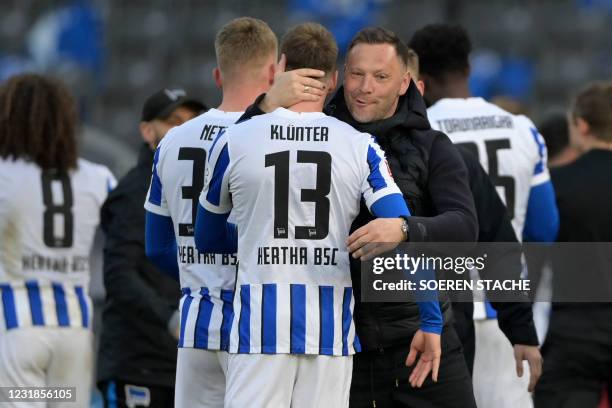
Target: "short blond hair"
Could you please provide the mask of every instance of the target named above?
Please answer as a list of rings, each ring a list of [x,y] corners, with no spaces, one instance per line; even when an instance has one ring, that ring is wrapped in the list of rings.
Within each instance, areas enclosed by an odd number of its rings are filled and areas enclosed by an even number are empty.
[[[331,73],[335,68],[338,55],[338,47],[332,33],[320,24],[311,22],[300,24],[290,29],[285,35],[282,40],[281,47],[281,51],[286,57],[286,69],[290,70],[302,68],[309,68],[322,70],[327,74]]]
[[[232,20],[224,25],[217,34],[215,40],[215,51],[218,65],[220,70],[226,74],[230,74],[239,70],[244,70],[245,68],[260,68],[265,62],[268,57],[272,54],[276,59],[278,43],[276,36],[267,24],[262,20],[250,17],[241,17]]]

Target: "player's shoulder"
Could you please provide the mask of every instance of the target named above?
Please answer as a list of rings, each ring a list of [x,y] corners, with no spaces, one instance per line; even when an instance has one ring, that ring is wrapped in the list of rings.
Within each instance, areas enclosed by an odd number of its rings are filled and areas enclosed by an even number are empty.
[[[82,175],[84,180],[89,184],[96,183],[100,183],[108,190],[112,190],[116,184],[116,180],[110,169],[105,165],[93,162],[83,158],[79,158],[77,162],[77,167],[76,174]]]

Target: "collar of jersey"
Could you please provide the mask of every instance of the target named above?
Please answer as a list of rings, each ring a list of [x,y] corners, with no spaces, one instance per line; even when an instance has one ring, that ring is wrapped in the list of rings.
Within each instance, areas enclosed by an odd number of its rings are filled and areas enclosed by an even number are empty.
[[[286,109],[281,107],[276,109],[272,113],[276,115],[291,118],[301,118],[305,119],[309,118],[319,118],[327,116],[322,112],[297,112]]]
[[[237,119],[241,117],[242,116],[244,112],[224,111],[219,110],[215,108],[212,108],[205,112],[208,116],[210,116],[224,118],[228,118],[228,117]]]

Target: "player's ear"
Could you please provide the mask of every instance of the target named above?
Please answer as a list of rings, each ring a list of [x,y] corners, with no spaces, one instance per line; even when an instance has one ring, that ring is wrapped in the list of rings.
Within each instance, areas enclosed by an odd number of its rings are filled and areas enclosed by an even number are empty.
[[[410,71],[406,69],[404,73],[403,72],[402,80],[399,93],[400,96],[405,94],[410,84],[411,80],[411,78]]]
[[[335,70],[331,76],[329,82],[328,81],[327,93],[330,94],[335,91],[338,81],[338,70]]]
[[[575,120],[576,128],[581,138],[585,138],[589,137],[591,132],[589,124],[582,118],[578,116]]]
[[[424,96],[425,90],[425,84],[423,81],[419,80],[417,80],[416,83],[417,88],[421,94],[423,96]]]
[[[139,130],[142,138],[145,142],[151,146],[154,146],[155,140],[155,132],[153,128],[153,125],[149,122],[144,122],[144,121],[139,123]]]
[[[216,86],[220,89],[222,89],[222,77],[220,69],[217,67],[215,67],[212,72],[212,75]]]
[[[271,63],[268,68],[268,80],[270,87],[274,83],[274,79],[277,65],[275,63]]]

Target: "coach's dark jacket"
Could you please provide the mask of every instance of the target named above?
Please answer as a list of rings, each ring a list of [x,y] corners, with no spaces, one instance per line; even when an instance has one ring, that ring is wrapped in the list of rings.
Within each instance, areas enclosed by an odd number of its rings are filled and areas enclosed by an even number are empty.
[[[160,271],[146,258],[144,247],[145,211],[143,207],[150,181],[153,161],[153,152],[147,145],[143,145],[140,151],[138,162],[119,183],[109,195],[101,210],[101,224],[106,234],[104,253],[104,282],[106,290],[106,298],[103,313],[103,325],[98,356],[98,381],[114,380],[152,386],[174,386],[177,349],[177,342],[168,330],[168,323],[178,306],[180,295],[179,284]]]
[[[467,170],[457,150],[447,136],[440,132],[431,129],[426,113],[426,106],[415,85],[412,81],[407,93],[400,98],[396,112],[391,118],[365,124],[355,121],[349,112],[344,99],[343,88],[339,89],[326,108],[326,113],[352,125],[357,129],[374,135],[385,153],[395,181],[402,192],[413,216],[409,218],[409,240],[413,242],[455,242],[459,241],[476,242],[478,235],[478,227],[474,204],[468,183]],[[356,301],[355,318],[359,339],[364,350],[380,350],[391,346],[409,344],[419,325],[418,305],[412,302],[400,303],[359,303],[361,282],[359,261],[351,260],[351,269]],[[353,224],[352,230],[358,229],[374,218],[363,204],[360,213]],[[447,324],[450,318],[450,307],[446,300],[440,303]]]

